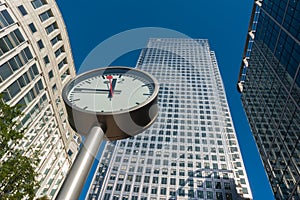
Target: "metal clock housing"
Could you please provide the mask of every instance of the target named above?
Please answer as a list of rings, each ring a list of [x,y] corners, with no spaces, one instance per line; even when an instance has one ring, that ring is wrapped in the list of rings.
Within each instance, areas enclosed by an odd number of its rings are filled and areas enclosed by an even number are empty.
[[[156,79],[146,72],[133,68],[117,66],[111,67],[101,68],[84,73],[67,83],[62,92],[62,97],[67,109],[68,119],[69,123],[74,130],[81,135],[85,136],[93,126],[99,125],[105,129],[105,136],[107,140],[115,140],[124,139],[135,135],[143,131],[154,122],[158,115],[158,109],[157,98],[159,89],[159,85]]]

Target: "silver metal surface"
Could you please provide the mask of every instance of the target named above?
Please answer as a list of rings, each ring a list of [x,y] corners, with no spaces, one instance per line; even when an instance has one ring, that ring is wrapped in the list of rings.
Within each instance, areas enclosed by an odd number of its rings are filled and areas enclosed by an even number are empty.
[[[57,196],[56,200],[77,200],[79,197],[83,187],[86,181],[88,174],[93,163],[94,159],[97,154],[102,141],[104,136],[104,130],[99,126],[94,126],[89,132],[81,149],[73,165],[68,174],[66,179],[63,184]]]

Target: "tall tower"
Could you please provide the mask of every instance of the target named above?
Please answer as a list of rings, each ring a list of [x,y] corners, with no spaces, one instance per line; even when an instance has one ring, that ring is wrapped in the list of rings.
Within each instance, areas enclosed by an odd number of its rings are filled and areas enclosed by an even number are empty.
[[[300,14],[300,2],[292,0],[288,1],[273,0],[265,1],[255,1],[249,26],[249,33],[247,37],[243,58],[240,69],[238,84],[238,89],[242,94],[242,102],[247,116],[271,186],[276,199],[300,199],[300,108]]]
[[[78,138],[67,125],[64,105],[62,103],[60,95],[63,86],[70,78],[75,76],[75,71],[68,38],[64,23],[55,1],[53,0],[33,0],[29,1],[17,0],[0,0],[0,91],[3,95],[3,100],[7,103],[11,105],[21,104],[24,115],[20,120],[23,127],[27,127],[24,139],[21,145],[26,155],[30,155],[31,151],[30,149],[39,151],[40,162],[36,170],[40,174],[38,178],[41,182],[41,186],[36,193],[37,197],[46,195],[51,198],[55,197],[72,163],[77,152],[78,144]]]
[[[150,39],[146,49],[142,50],[136,67],[148,72],[157,78],[160,84],[159,100],[160,114],[155,124],[143,133],[133,138],[107,144],[101,158],[86,199],[99,199],[103,200],[116,199],[200,199],[204,198],[211,199],[252,199],[251,193],[247,177],[228,106],[220,74],[214,52],[210,50],[208,40],[202,40],[167,38]]]

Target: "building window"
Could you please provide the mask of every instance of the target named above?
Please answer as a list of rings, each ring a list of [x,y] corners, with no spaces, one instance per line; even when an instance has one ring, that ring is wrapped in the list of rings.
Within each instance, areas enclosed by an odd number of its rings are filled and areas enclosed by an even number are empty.
[[[54,76],[53,73],[52,69],[48,74],[48,77],[50,81]]]
[[[24,37],[22,35],[19,30],[18,28],[17,30],[16,30],[1,38],[0,39],[0,56],[8,52],[17,46],[21,43],[25,41]]]
[[[175,178],[171,178],[170,181],[170,185],[176,185],[176,179]]]
[[[136,182],[141,182],[141,176],[140,175],[136,175],[135,183]]]
[[[231,183],[226,183],[225,181],[224,186],[225,190],[230,190],[231,189],[230,184]]]
[[[171,197],[175,197],[176,196],[176,192],[175,189],[170,189],[170,192],[169,193]]]
[[[43,59],[45,64],[46,65],[50,63],[49,57],[47,56],[46,55]]]
[[[243,194],[248,194],[248,192],[247,188],[242,187],[244,188],[242,188]]]
[[[216,182],[215,188],[217,189],[221,189],[221,182]]]
[[[68,68],[61,76],[61,81],[64,81],[66,77],[68,77],[70,74],[70,72]]]
[[[131,188],[131,185],[127,185],[129,184],[125,185],[125,187],[124,191],[129,192]],[[118,190],[117,189],[117,191],[118,191]]]
[[[8,10],[4,10],[0,11],[0,30],[5,27],[9,25],[14,23],[14,22],[10,15],[7,11]]]
[[[146,186],[144,186],[142,190],[143,193],[148,193],[148,189],[150,189]]]
[[[64,59],[58,64],[58,68],[59,70],[65,66],[66,64],[67,66],[67,59],[66,58]]]
[[[141,187],[137,186],[134,186],[133,192],[134,191],[135,192],[139,192],[139,188]]]
[[[179,189],[178,190],[179,196],[185,196],[185,190],[181,188]]]
[[[117,184],[115,190],[117,191],[121,191],[122,187],[122,184]]]
[[[69,149],[67,155],[68,153],[69,158],[70,157],[73,155],[73,151]]]
[[[45,0],[34,0],[31,2],[34,8],[36,9],[46,4],[47,4]]]
[[[29,24],[29,28],[30,28],[32,33],[35,33],[37,30],[34,24],[32,23]]]
[[[22,67],[23,67],[23,65],[27,63],[28,60],[25,53],[24,51],[23,53],[24,49],[21,53],[12,58],[7,62],[0,66],[0,82],[1,82],[5,80],[16,71]],[[28,56],[30,56],[29,54]]]
[[[52,17],[53,17],[53,14],[51,10],[47,10],[47,11],[39,15],[41,22],[43,22]]]
[[[207,199],[213,199],[213,192],[209,191],[207,191]]]
[[[197,190],[197,194],[198,198],[204,198],[204,196],[203,191],[201,191]]]
[[[110,194],[108,193],[107,192],[104,196],[104,200],[109,200],[110,198]]]
[[[61,47],[57,50],[54,52],[56,53],[54,53],[56,58],[61,55],[61,54],[65,52],[65,50],[63,46]]]
[[[157,190],[159,189],[156,188],[152,188],[151,190],[151,194],[157,194]]]
[[[133,179],[133,175],[128,175],[127,177],[127,181],[130,181],[130,183]]]
[[[144,183],[149,183],[150,181],[150,176],[145,176],[144,179]]]
[[[23,56],[22,57],[24,58],[25,56],[27,60],[29,60],[33,58],[33,57],[29,48],[27,47],[24,49],[25,50],[20,53],[22,54],[22,52],[26,54]]]
[[[194,198],[194,190],[190,189],[192,190],[188,190],[188,197],[193,198]]]
[[[205,181],[206,185],[206,188],[212,188],[212,182],[210,181]]]
[[[51,39],[50,43],[51,41],[52,46],[54,46],[58,41],[62,40],[61,35],[60,34],[56,36],[52,39]]]
[[[167,189],[165,188],[161,188],[160,193],[162,195],[166,195]]]
[[[44,48],[44,44],[43,44],[42,40],[39,40],[37,43],[39,47],[39,49],[43,49]]]
[[[153,177],[152,182],[153,183],[158,183],[158,177]]]
[[[52,91],[54,95],[57,91],[57,87],[55,83],[52,87]]]
[[[54,31],[56,29],[58,29],[58,26],[56,22],[53,23],[45,28],[46,31],[48,35]]]
[[[18,6],[18,8],[21,14],[24,16],[28,14],[23,5],[19,5],[21,6]]]
[[[185,184],[185,180],[183,179],[179,179],[179,184],[180,186],[184,186]]]

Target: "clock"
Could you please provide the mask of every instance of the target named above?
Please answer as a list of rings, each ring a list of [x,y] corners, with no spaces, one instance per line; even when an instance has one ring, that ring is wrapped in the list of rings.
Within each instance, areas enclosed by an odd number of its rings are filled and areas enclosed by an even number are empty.
[[[127,138],[135,135],[143,131],[153,123],[158,115],[158,111],[157,98],[159,89],[159,85],[156,79],[148,73],[134,68],[124,67],[107,67],[90,71],[82,74],[73,79],[64,86],[62,93],[62,97],[67,109],[68,119],[69,123],[74,130],[83,136],[87,135],[91,127],[98,125],[105,128],[105,138],[109,140],[115,140]]]

